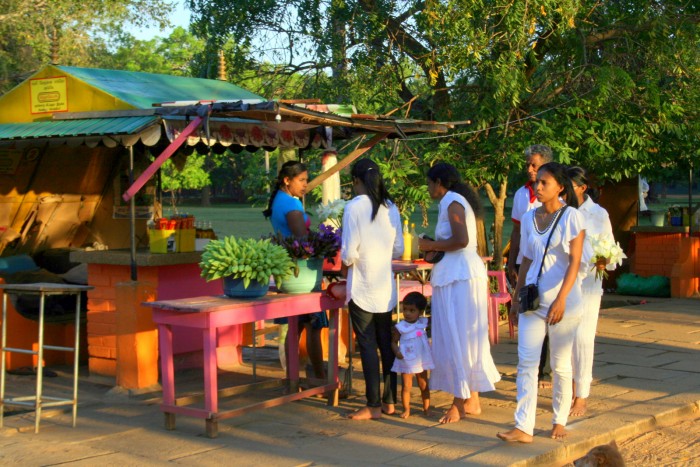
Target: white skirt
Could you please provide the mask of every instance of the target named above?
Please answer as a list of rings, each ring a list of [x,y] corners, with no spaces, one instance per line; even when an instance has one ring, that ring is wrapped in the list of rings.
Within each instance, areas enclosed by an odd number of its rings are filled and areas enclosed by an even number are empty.
[[[483,392],[495,390],[494,384],[501,379],[490,352],[490,344],[488,338],[488,319],[487,315],[488,285],[487,278],[476,278],[467,280],[455,281],[444,287],[433,287],[431,305],[432,327],[432,346],[435,368],[432,372],[430,382],[431,389],[441,390],[463,399],[470,398],[470,391]]]

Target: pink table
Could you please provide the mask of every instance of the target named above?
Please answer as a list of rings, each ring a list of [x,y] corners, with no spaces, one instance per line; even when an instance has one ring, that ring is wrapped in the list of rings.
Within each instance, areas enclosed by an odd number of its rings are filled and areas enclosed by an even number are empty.
[[[186,415],[206,419],[206,435],[212,438],[218,436],[218,420],[234,417],[258,409],[280,405],[295,400],[329,391],[328,405],[338,406],[338,315],[343,303],[329,297],[322,292],[315,292],[304,294],[280,294],[270,291],[265,297],[251,300],[230,298],[223,296],[205,296],[183,299],[148,302],[143,304],[153,308],[153,319],[158,327],[161,364],[163,399],[161,409],[165,414],[165,428],[171,430],[175,429],[175,414]],[[299,391],[299,373],[298,340],[289,339],[289,353],[287,365],[287,378],[284,382],[288,384],[289,394],[231,410],[219,411],[219,397],[231,396],[250,390],[258,389],[263,385],[270,388],[269,383],[260,383],[223,389],[218,389],[217,370],[217,329],[229,326],[276,318],[289,317],[289,336],[297,336],[297,316],[319,310],[330,310],[330,320],[328,338],[328,379],[326,384],[308,389]],[[195,397],[175,398],[172,326],[201,330],[203,340],[204,408],[189,406],[199,398]]]

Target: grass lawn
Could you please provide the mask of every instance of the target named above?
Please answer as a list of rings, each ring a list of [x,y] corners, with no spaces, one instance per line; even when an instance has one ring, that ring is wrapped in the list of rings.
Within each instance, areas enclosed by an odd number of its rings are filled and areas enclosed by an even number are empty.
[[[213,229],[219,237],[233,235],[241,237],[256,238],[270,234],[272,230],[270,222],[263,217],[262,213],[263,207],[259,206],[253,207],[246,204],[217,204],[211,207],[202,207],[188,203],[178,208],[179,213],[192,213],[197,221],[211,222]],[[428,211],[429,226],[422,227],[422,216],[419,210],[414,211],[411,217],[411,222],[415,223],[417,232],[434,236],[434,230],[437,219],[437,204],[433,204]],[[649,207],[678,205],[687,206],[687,196],[671,196]],[[509,199],[506,205],[503,237],[505,245],[509,240],[512,228],[510,220],[511,200]],[[482,201],[485,209],[485,223],[487,234],[489,233],[494,216],[494,209],[485,197]],[[651,225],[651,219],[647,216],[640,216],[639,225]],[[313,218],[316,206],[307,206],[307,210],[312,216],[312,225],[318,222]],[[172,208],[164,206],[164,215],[172,215]],[[700,197],[695,194],[695,203]]]
[[[198,222],[210,222],[218,237],[233,235],[241,237],[256,238],[272,233],[270,221],[263,217],[262,212],[264,208],[260,206],[252,207],[246,204],[232,204],[217,204],[210,207],[202,207],[190,204],[178,207],[178,212],[192,214]],[[417,233],[425,233],[434,237],[434,230],[437,219],[437,206],[435,202],[428,211],[428,220],[429,224],[426,228],[422,226],[422,213],[418,210],[414,211],[409,222],[415,223]],[[493,207],[484,198],[486,228],[488,232],[493,221],[494,215]],[[506,243],[509,238],[512,227],[508,220],[504,226],[504,238]],[[315,206],[307,206],[307,211],[312,217],[312,226],[318,222],[314,217],[315,213]],[[164,215],[169,216],[174,212],[171,207],[164,207]],[[506,218],[509,217],[510,207],[506,206]]]

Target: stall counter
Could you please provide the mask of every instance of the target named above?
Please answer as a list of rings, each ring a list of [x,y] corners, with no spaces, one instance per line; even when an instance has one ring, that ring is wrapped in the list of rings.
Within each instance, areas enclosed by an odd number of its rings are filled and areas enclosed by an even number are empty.
[[[89,370],[91,375],[115,377],[118,385],[125,387],[147,387],[157,383],[157,331],[151,317],[151,310],[141,305],[142,301],[159,300],[172,300],[203,295],[219,295],[223,294],[221,281],[206,282],[200,275],[199,263],[202,252],[154,254],[145,249],[136,251],[137,281],[131,281],[131,257],[129,249],[117,250],[73,251],[70,255],[71,261],[88,264],[88,285],[96,287],[88,293],[87,316],[87,341]],[[174,336],[176,360],[180,368],[201,365],[202,336],[191,331],[175,328]],[[239,346],[243,338],[243,332],[239,325],[219,330],[219,363],[233,365],[240,363],[240,355],[236,352],[226,351]],[[126,383],[119,378],[125,374],[134,374]]]

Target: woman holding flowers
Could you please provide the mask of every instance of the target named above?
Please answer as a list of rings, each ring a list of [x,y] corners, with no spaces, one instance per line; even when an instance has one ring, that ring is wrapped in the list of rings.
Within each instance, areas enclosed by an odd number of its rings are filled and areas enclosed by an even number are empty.
[[[353,328],[358,343],[366,386],[367,405],[348,416],[354,420],[378,419],[384,414],[394,414],[397,392],[397,374],[391,371],[395,358],[392,348],[392,311],[397,302],[397,293],[392,272],[392,259],[400,257],[403,251],[403,241],[399,211],[389,196],[376,163],[368,159],[361,159],[353,165],[351,172],[354,198],[346,204],[343,216],[341,259],[347,275],[347,301]],[[381,356],[381,378],[378,354],[378,349]],[[383,394],[379,389],[383,379]]]
[[[587,274],[582,281],[583,307],[582,318],[575,335],[573,349],[573,379],[574,397],[569,416],[583,416],[586,412],[586,401],[590,393],[594,350],[594,342],[601,300],[603,292],[602,285],[602,276],[605,270],[613,270],[616,266],[615,261],[621,261],[622,250],[615,243],[612,227],[607,211],[593,201],[587,193],[588,189],[588,181],[585,170],[580,167],[571,167],[566,171],[573,184],[573,188],[579,205],[578,209],[583,215],[586,234],[586,248],[593,248],[594,244],[607,245],[607,253],[601,252],[600,259],[596,258],[598,252],[593,249],[593,257],[595,264],[587,266]]]
[[[308,182],[308,172],[305,165],[298,161],[286,161],[279,170],[276,184],[270,197],[268,207],[263,213],[266,218],[270,218],[275,234],[284,237],[304,238],[309,234],[310,218],[305,214],[301,200],[305,193]],[[299,339],[302,331],[306,329],[307,343],[307,350],[313,369],[316,378],[325,378],[325,370],[323,364],[323,353],[321,337],[321,331],[323,327],[328,327],[328,319],[325,311],[322,311],[299,316]],[[275,319],[276,324],[287,324],[287,318]]]
[[[536,197],[543,205],[526,213],[521,221],[521,247],[524,256],[510,311],[510,318],[519,325],[517,380],[517,405],[515,413],[515,428],[496,436],[505,441],[528,443],[533,442],[538,390],[537,373],[543,339],[548,333],[550,341],[550,360],[553,372],[553,414],[551,438],[560,439],[566,436],[566,426],[572,399],[572,347],[582,312],[581,278],[585,272],[582,257],[585,236],[583,214],[576,209],[578,204],[572,183],[566,172],[566,167],[559,163],[551,162],[539,167],[535,184]],[[523,288],[532,290],[539,298],[539,303],[518,303],[519,292]],[[569,200],[568,207],[561,199]]]

